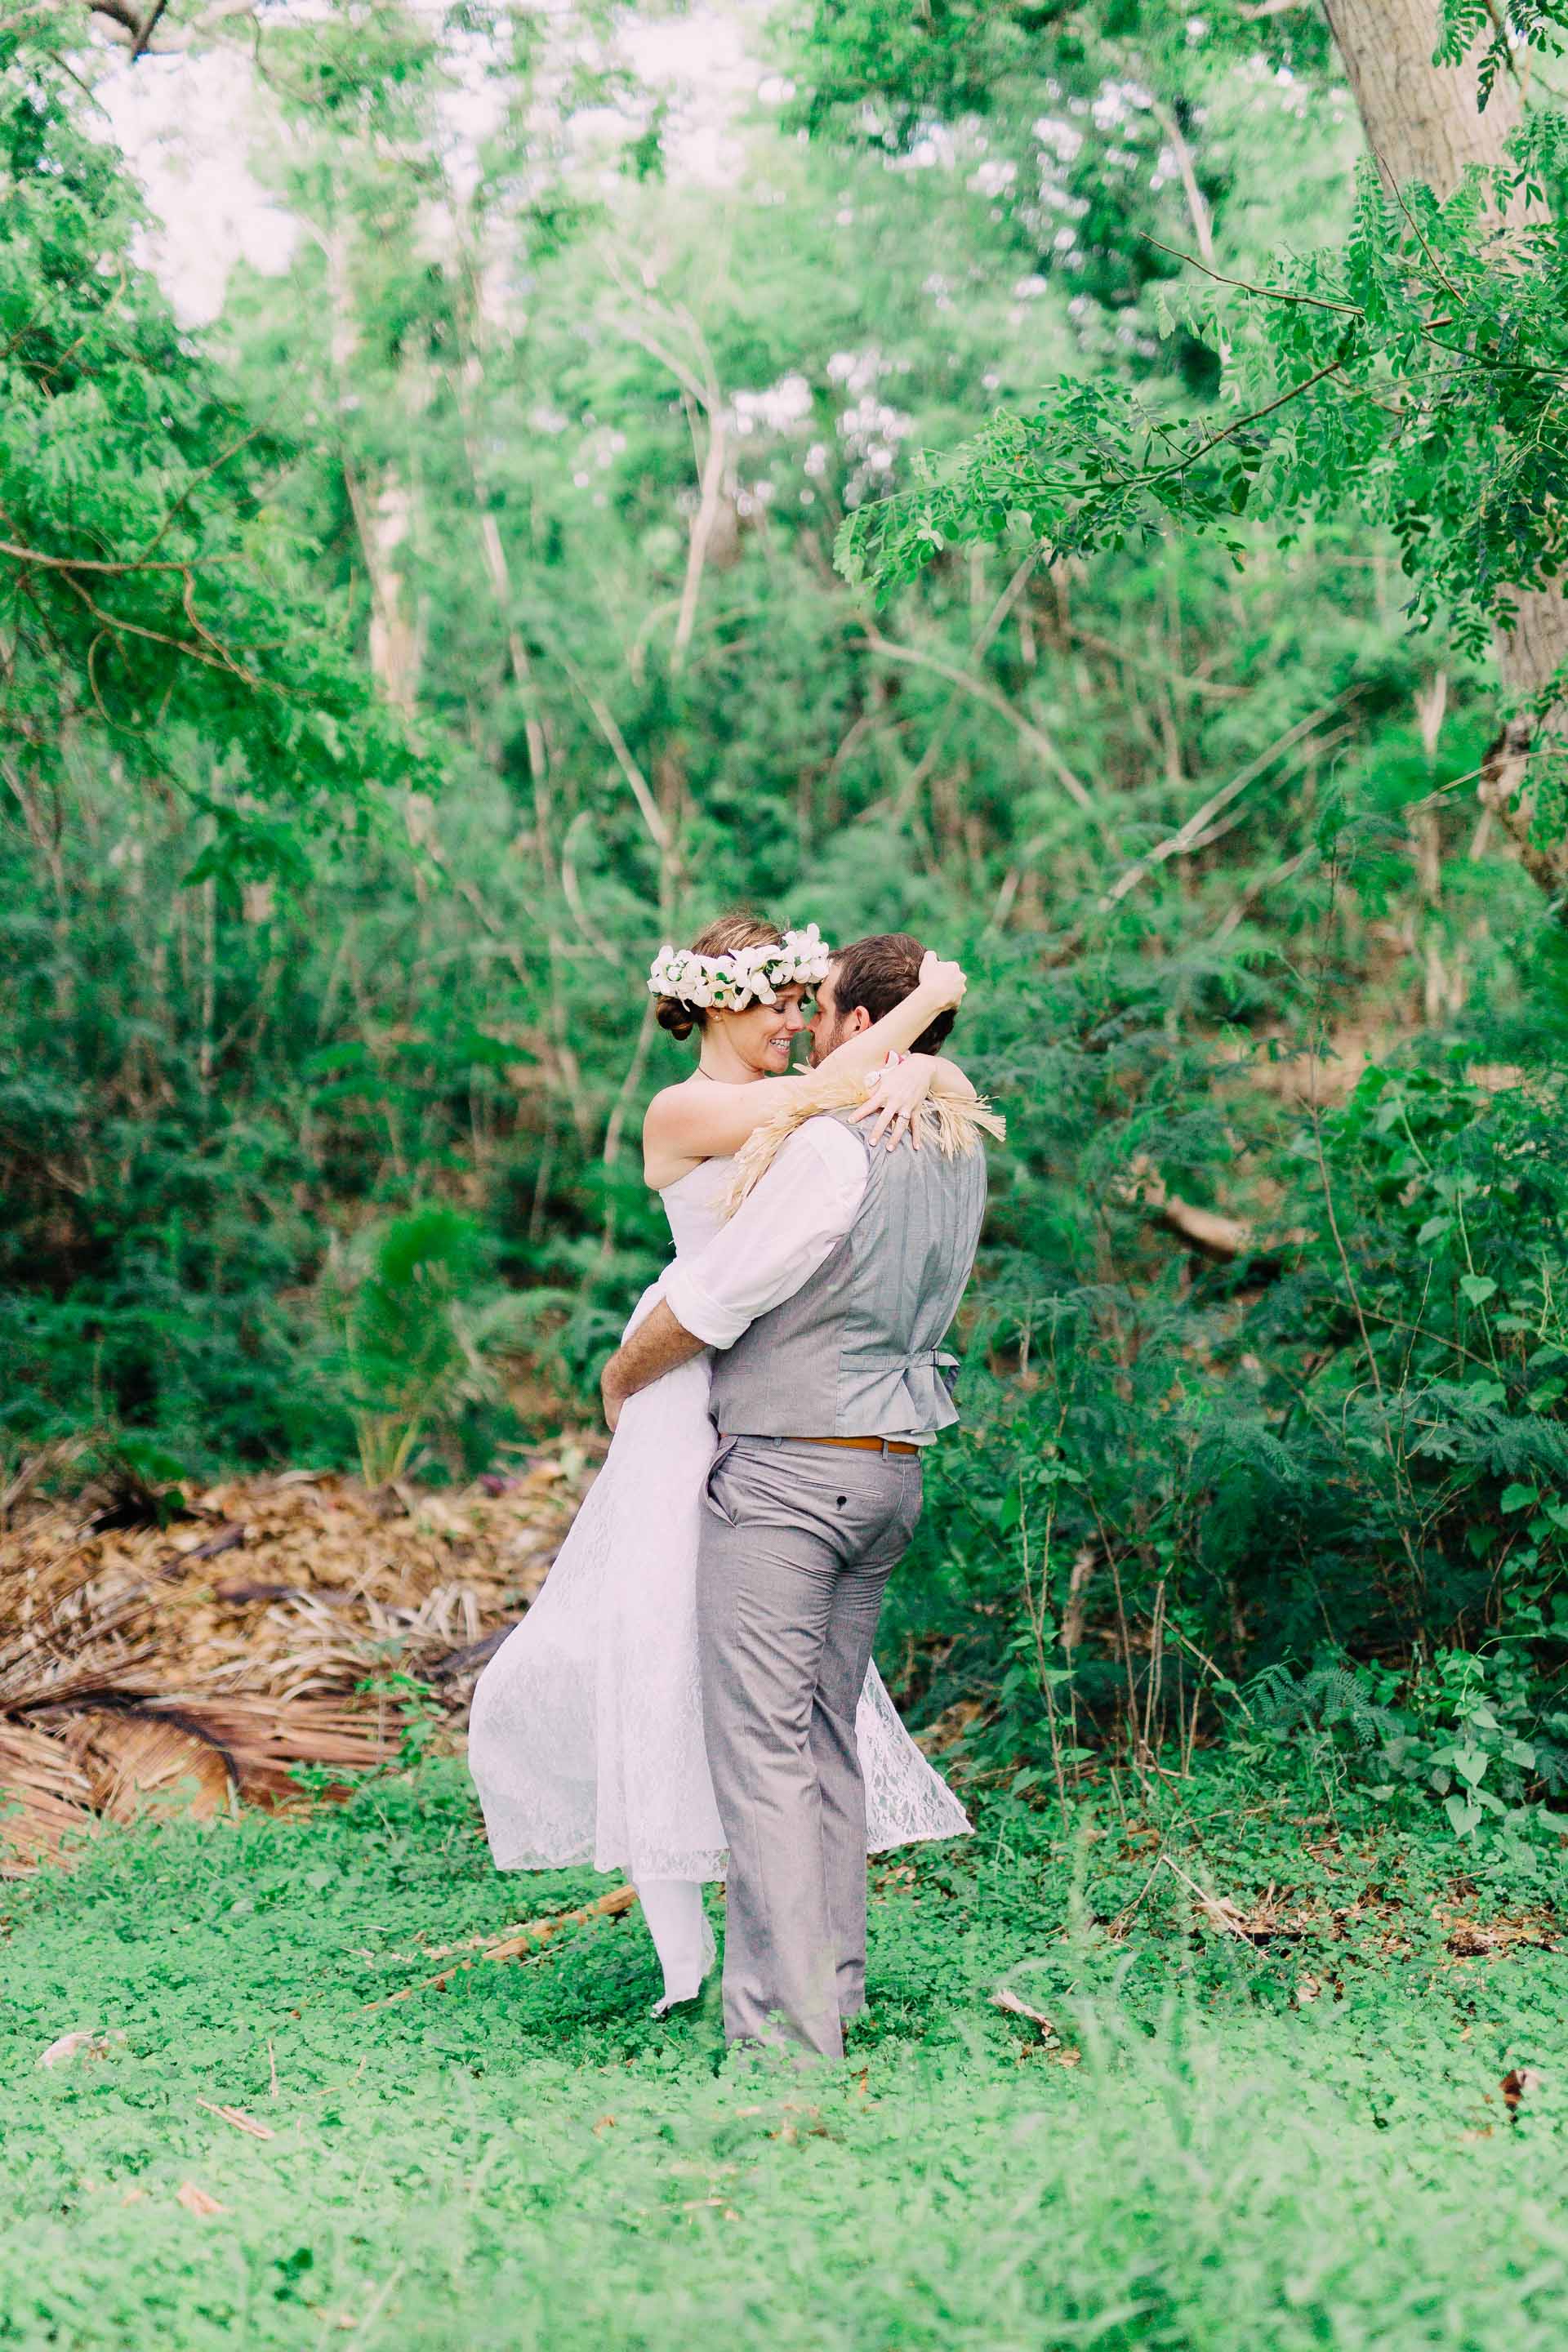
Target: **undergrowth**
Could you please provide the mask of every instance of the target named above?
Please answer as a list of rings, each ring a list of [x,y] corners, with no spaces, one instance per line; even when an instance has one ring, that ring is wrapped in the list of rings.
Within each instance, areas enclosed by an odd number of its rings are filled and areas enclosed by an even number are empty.
[[[1314,1812],[1309,1786],[1262,1792],[1219,1767],[1140,1801],[1107,1781],[1064,1822],[1001,1801],[968,1842],[873,1864],[872,2013],[842,2067],[799,2078],[725,2062],[710,2016],[655,2022],[656,1968],[637,1917],[593,1921],[521,1964],[479,1965],[384,2008],[366,2005],[436,1973],[432,1951],[581,1901],[600,1885],[584,1874],[500,1880],[490,1870],[461,1769],[430,1761],[300,1820],[259,1817],[106,1833],[78,1864],[6,1891],[0,2026],[5,2157],[0,2241],[0,2345],[142,2352],[155,2347],[1447,2347],[1519,2352],[1560,2342],[1568,2234],[1561,2215],[1562,2023],[1568,1969],[1541,1885],[1479,1861],[1459,1880],[1453,1842]],[[67,2031],[96,2032],[101,2052],[45,2070],[40,2053]]]

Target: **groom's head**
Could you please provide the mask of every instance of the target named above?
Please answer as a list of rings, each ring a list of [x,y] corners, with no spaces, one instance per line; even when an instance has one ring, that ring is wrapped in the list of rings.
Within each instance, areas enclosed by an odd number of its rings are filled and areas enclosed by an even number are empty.
[[[868,937],[836,951],[826,977],[816,989],[816,1010],[810,1024],[814,1066],[850,1036],[871,1026],[911,993],[918,983],[924,950],[921,942],[907,933]],[[915,1042],[911,1050],[934,1054],[951,1032],[955,1013],[951,1008],[938,1015]]]

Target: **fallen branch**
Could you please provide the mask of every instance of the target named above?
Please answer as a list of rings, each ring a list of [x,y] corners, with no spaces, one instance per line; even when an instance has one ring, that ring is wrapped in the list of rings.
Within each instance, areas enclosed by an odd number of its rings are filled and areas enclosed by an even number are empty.
[[[1053,2020],[1046,2013],[1032,2006],[1009,1988],[1002,1987],[991,1995],[991,2005],[1010,2014],[1023,2018],[1036,2025],[1046,2042],[1059,2041],[1058,2032]]]
[[[273,2129],[258,2122],[244,2111],[233,2105],[218,2105],[198,2098],[196,2105],[201,2108],[218,2116],[238,2131],[263,2141],[268,2141],[277,2137]]]
[[[1159,1172],[1142,1156],[1131,1165],[1124,1197],[1142,1207],[1202,1255],[1215,1263],[1230,1263],[1253,1255],[1258,1246],[1250,1223],[1198,1206],[1168,1191]],[[1304,1228],[1293,1228],[1271,1238],[1263,1254],[1272,1261],[1285,1249],[1301,1247],[1309,1238]]]
[[[548,1943],[564,1928],[584,1925],[595,1918],[621,1916],[638,1902],[636,1887],[628,1884],[612,1890],[577,1910],[550,1916],[530,1923],[471,1958],[461,1958],[436,1975],[363,2006],[364,2014],[408,1999],[422,1990],[446,1990],[455,1974],[480,1965],[527,1957]]]

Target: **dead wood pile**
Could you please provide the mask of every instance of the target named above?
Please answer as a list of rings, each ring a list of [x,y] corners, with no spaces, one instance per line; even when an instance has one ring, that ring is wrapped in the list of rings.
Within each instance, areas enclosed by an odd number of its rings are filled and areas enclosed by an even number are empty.
[[[426,1683],[457,1715],[479,1668],[538,1592],[604,1449],[592,1436],[564,1440],[510,1477],[489,1476],[465,1490],[427,1494],[408,1486],[373,1494],[344,1475],[307,1472],[237,1480],[184,1495],[179,1515],[165,1526],[114,1526],[89,1496],[48,1503],[12,1487],[7,1524],[0,1523],[0,1877],[29,1870],[104,1817],[122,1821],[163,1804],[210,1813],[237,1796],[269,1803],[300,1793],[293,1765],[354,1773],[395,1753],[404,1725],[395,1693],[363,1687],[401,1674]]]

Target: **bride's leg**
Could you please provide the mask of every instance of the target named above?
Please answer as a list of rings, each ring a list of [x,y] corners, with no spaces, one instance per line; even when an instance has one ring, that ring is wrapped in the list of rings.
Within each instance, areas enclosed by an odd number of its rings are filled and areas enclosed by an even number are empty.
[[[663,1971],[664,1992],[659,2010],[697,1996],[714,1957],[715,1946],[703,1906],[701,1884],[689,1880],[646,1879],[638,1882],[637,1890]]]

